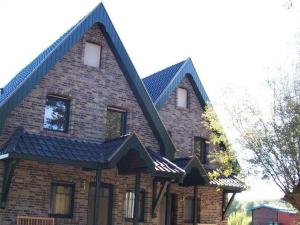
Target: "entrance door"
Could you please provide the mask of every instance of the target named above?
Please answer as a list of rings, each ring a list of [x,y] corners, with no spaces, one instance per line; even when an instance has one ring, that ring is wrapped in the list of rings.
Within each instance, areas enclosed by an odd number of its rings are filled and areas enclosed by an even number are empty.
[[[161,202],[159,214],[159,225],[174,225],[178,224],[175,222],[177,221],[176,216],[176,212],[177,208],[176,203],[176,195],[174,194],[170,194],[170,198],[169,202],[170,206],[169,213],[167,211],[167,199],[165,195],[161,201]]]
[[[100,203],[99,212],[98,212],[100,217],[99,224],[97,225],[111,225],[112,223],[112,185],[102,184],[101,183],[100,196]],[[92,225],[93,223],[94,211],[93,213],[94,206],[95,186],[94,184],[91,184],[89,189],[88,204],[88,225]]]

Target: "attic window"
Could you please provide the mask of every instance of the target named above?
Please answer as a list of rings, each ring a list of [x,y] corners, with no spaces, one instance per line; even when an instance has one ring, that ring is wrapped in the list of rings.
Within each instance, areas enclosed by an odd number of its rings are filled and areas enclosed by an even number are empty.
[[[84,55],[84,64],[90,66],[98,68],[100,67],[100,62],[101,50],[101,46],[90,42],[86,42],[85,44]]]
[[[181,88],[177,88],[177,106],[183,108],[187,108],[188,106],[188,93],[187,89]]]

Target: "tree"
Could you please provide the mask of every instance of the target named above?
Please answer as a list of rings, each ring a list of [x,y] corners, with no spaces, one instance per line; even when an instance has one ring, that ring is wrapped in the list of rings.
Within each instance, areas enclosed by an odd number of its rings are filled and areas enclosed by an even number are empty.
[[[248,161],[253,168],[259,168],[263,178],[273,180],[278,187],[284,192],[284,199],[300,211],[300,117],[300,78],[299,75],[283,76],[267,82],[267,86],[270,94],[271,101],[268,108],[265,102],[262,110],[258,104],[245,99],[237,104],[227,107],[235,127],[239,134],[239,139],[242,146],[248,153]],[[265,109],[269,109],[268,113]]]
[[[236,212],[231,214],[228,219],[228,225],[249,225],[251,220],[251,219],[247,214],[246,212],[240,211],[241,212]]]
[[[219,177],[223,176],[227,177],[233,174],[233,173],[238,174],[240,171],[240,167],[237,160],[236,154],[226,136],[223,128],[221,125],[217,116],[211,105],[207,105],[205,108],[203,115],[202,113],[203,123],[204,127],[210,131],[209,136],[209,143],[212,147],[209,153],[209,160],[212,167],[213,165],[213,170],[209,174],[211,180],[217,179]]]

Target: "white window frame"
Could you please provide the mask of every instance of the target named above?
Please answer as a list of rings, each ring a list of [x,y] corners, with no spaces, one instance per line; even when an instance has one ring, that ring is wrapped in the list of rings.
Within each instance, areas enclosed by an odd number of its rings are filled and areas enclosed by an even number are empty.
[[[188,90],[184,88],[178,87],[176,91],[176,106],[182,108],[188,108]]]
[[[102,50],[101,45],[100,45],[90,42],[86,41],[88,42],[85,42],[84,49],[83,63],[88,66],[92,66],[93,67],[98,68],[100,67],[101,57],[101,52]]]

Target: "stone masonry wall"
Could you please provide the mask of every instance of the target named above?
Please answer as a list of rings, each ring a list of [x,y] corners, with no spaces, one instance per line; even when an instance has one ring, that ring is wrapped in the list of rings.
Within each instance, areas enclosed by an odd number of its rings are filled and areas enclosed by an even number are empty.
[[[21,104],[12,111],[6,120],[5,126],[0,137],[0,147],[18,126],[22,126],[27,130],[37,133],[43,133],[49,135],[62,136],[101,142],[105,138],[106,120],[106,112],[107,106],[113,106],[122,108],[127,110],[127,123],[129,132],[135,132],[146,147],[151,147],[158,148],[158,144],[141,110],[113,54],[100,29],[99,25],[95,24],[84,36],[49,72],[22,102]],[[46,98],[47,94],[55,94],[70,98],[71,102],[70,110],[69,131],[67,134],[60,132],[43,131],[43,123]],[[83,65],[83,58],[84,46],[85,40],[102,45],[101,64],[100,68]]]
[[[199,102],[192,86],[187,76],[182,80],[179,86],[188,90],[188,108],[181,108],[176,106],[176,89],[164,104],[159,111],[160,116],[167,130],[171,132],[172,139],[175,145],[177,150],[176,157],[181,157],[190,156],[194,154],[193,149],[193,145],[194,137],[197,136],[207,138],[208,136],[208,132],[203,126],[201,122],[202,120],[201,116],[203,112]]]
[[[95,177],[95,171],[83,171],[82,169],[71,166],[59,165],[51,165],[49,164],[22,160],[17,165],[8,196],[8,201],[5,209],[0,209],[0,217],[1,225],[16,225],[16,217],[19,215],[47,217],[49,212],[51,182],[60,181],[75,183],[75,198],[73,219],[55,218],[55,225],[87,225],[88,201],[88,186],[84,189],[82,185],[82,179],[84,179],[89,183],[94,181]],[[135,179],[134,175],[126,176],[118,175],[117,170],[102,170],[102,182],[113,185],[113,198],[112,225],[132,224],[125,222],[125,208],[124,203],[126,190],[130,189],[134,190]],[[222,196],[222,192],[216,191],[216,188],[199,187],[199,196],[201,200],[201,208],[200,212],[201,224],[222,224],[221,218]],[[157,219],[151,219],[152,195],[152,177],[146,174],[142,174],[141,183],[141,187],[145,192],[146,199],[145,204],[145,221],[140,225],[153,225],[157,224]],[[184,199],[189,196],[193,196],[193,189],[172,184],[170,190],[173,193],[177,195],[177,225],[184,225]],[[0,167],[0,175],[2,172],[2,164]]]

